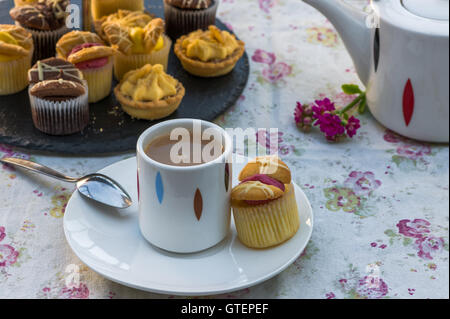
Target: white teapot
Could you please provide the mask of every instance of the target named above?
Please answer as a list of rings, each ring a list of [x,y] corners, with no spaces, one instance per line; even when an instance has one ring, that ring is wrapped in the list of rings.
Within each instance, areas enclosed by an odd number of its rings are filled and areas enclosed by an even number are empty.
[[[386,127],[400,134],[414,139],[431,142],[449,142],[449,0],[371,0],[372,12],[368,13],[357,10],[340,0],[303,0],[323,13],[336,28],[344,42],[353,60],[360,78],[366,87],[368,105],[374,117]]]

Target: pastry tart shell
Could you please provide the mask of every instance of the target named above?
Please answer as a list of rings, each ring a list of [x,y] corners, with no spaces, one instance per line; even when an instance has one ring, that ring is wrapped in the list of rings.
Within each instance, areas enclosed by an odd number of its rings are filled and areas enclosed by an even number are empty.
[[[120,103],[124,111],[132,117],[142,119],[151,120],[155,120],[167,117],[177,110],[185,94],[185,89],[180,82],[177,85],[177,91],[176,95],[170,96],[160,100],[156,101],[135,101],[120,92],[121,84],[117,85],[114,90],[115,95],[117,99]]]
[[[239,47],[228,57],[222,61],[205,62],[188,57],[185,53],[182,48],[182,43],[188,36],[183,36],[177,40],[174,49],[175,54],[179,59],[184,69],[191,74],[201,77],[218,77],[230,73],[234,68],[239,59],[242,57],[245,51],[245,42],[238,40]]]

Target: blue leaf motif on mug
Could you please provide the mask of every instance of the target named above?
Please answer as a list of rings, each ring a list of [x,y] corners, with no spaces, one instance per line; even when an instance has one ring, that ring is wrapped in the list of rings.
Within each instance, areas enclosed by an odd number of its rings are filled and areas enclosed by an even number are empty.
[[[164,195],[164,188],[162,178],[160,172],[158,172],[156,178],[155,185],[156,189],[156,193],[160,204],[162,204],[163,199]]]

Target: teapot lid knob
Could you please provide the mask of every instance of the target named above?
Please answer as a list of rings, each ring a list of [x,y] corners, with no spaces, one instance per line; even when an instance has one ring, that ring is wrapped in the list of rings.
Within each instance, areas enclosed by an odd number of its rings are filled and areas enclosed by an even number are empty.
[[[409,11],[414,14],[425,18],[437,20],[448,21],[449,19],[449,0],[401,0],[404,7]]]

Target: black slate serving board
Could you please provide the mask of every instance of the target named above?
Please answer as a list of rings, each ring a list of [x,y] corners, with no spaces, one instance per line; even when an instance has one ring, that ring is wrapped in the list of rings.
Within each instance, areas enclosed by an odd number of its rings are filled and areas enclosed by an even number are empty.
[[[67,136],[52,136],[44,134],[33,127],[27,89],[16,94],[7,96],[0,96],[0,142],[29,149],[70,154],[95,154],[130,151],[134,150],[139,135],[147,128],[161,121],[147,121],[134,119],[122,112],[119,104],[113,94],[101,101],[90,105],[90,117],[91,123],[83,132]],[[172,49],[169,60],[168,73],[178,79],[186,87],[186,94],[178,110],[169,117],[163,120],[182,118],[192,118],[212,121],[234,104],[242,93],[248,80],[249,66],[247,54],[238,62],[233,72],[223,77],[208,79],[191,76],[184,71],[179,61],[174,54]],[[14,23],[9,16],[9,10],[13,5],[13,0],[0,2],[0,24]],[[161,0],[152,0],[151,5],[147,5],[147,10],[157,16],[163,17],[163,6]],[[225,25],[217,20],[217,25],[222,29],[228,29]],[[72,0],[72,3],[80,4],[82,0]],[[113,87],[118,83],[114,82]]]

